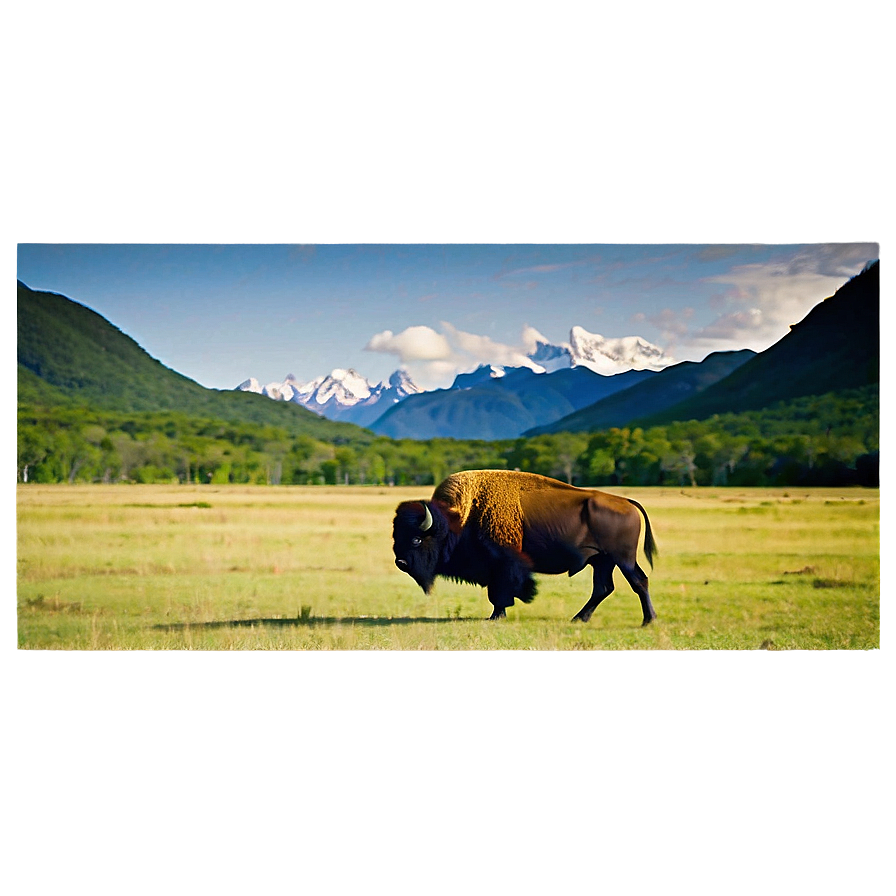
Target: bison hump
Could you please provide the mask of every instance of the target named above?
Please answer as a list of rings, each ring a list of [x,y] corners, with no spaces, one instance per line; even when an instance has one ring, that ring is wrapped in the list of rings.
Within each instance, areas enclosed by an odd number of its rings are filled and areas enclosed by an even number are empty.
[[[522,552],[523,534],[523,519],[521,503],[521,492],[531,483],[526,475],[508,471],[468,471],[451,475],[436,490],[432,498],[441,501],[457,514],[463,526],[473,526],[484,536],[501,546],[518,552]]]

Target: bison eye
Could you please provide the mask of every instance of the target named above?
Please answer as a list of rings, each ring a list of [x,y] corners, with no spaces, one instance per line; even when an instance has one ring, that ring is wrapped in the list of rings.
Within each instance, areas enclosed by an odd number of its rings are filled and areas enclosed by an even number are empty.
[[[412,538],[411,542],[413,546],[419,546],[422,542],[422,538],[416,536]]]

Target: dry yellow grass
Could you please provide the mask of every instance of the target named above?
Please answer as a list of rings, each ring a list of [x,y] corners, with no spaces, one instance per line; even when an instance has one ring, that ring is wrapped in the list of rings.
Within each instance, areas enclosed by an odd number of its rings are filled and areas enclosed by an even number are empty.
[[[654,489],[621,490],[645,504],[661,550],[650,582],[658,623],[641,630],[638,600],[618,575],[617,589],[586,626],[570,620],[590,594],[590,572],[572,578],[539,576],[539,593],[532,605],[515,605],[505,622],[486,622],[490,608],[481,589],[440,580],[429,597],[393,566],[390,523],[398,501],[427,495],[428,489],[183,486],[30,486],[18,488],[18,635],[21,648],[108,649],[480,649],[871,648],[879,646],[879,492],[870,490]]]

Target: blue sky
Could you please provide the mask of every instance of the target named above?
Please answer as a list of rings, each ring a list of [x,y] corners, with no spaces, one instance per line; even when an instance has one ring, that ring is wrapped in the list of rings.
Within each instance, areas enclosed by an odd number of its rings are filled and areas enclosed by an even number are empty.
[[[424,387],[446,386],[456,372],[484,363],[501,363],[526,350],[532,327],[553,342],[565,342],[573,325],[609,337],[638,335],[662,347],[675,360],[700,360],[713,350],[767,347],[879,252],[876,243],[787,245],[456,245],[207,245],[19,244],[16,276],[32,288],[60,292],[102,314],[163,363],[211,388],[232,388],[251,375],[263,383],[282,380],[289,372],[305,381],[339,367],[352,367],[375,382],[404,365]]]

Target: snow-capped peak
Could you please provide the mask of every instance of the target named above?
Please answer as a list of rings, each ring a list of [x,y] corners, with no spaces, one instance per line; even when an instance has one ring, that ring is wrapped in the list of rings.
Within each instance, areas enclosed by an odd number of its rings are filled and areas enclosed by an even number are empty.
[[[238,386],[238,390],[256,392],[276,400],[292,401],[331,419],[341,419],[366,425],[374,420],[390,406],[421,390],[405,370],[396,370],[386,382],[381,382],[375,385],[353,369],[336,368],[326,375],[301,384],[294,375],[290,374],[281,382],[274,382],[261,386],[256,378],[251,377]]]
[[[407,371],[403,369],[397,369],[389,378],[387,381],[379,385],[385,389],[395,390],[397,401],[412,394],[416,394],[422,391],[413,381]]]
[[[574,366],[584,366],[603,374],[612,374],[631,369],[644,369],[659,370],[672,364],[674,360],[666,356],[663,349],[637,336],[610,338],[589,332],[579,326],[574,326],[570,332],[570,353]]]
[[[262,389],[262,394],[275,399],[288,401],[292,399],[294,394],[294,390],[292,386],[286,382],[280,383],[275,383],[266,384]]]
[[[568,344],[564,343],[557,345],[550,343],[538,333],[539,338],[534,343],[528,355],[529,359],[542,370],[537,372],[553,372],[557,370],[573,366],[573,360],[571,356]]]
[[[528,358],[548,372],[581,365],[603,375],[610,375],[632,369],[647,369],[658,370],[675,363],[661,348],[638,336],[611,338],[589,332],[580,326],[573,326],[570,332],[569,342],[553,344],[531,327],[526,330]]]
[[[319,405],[323,405],[332,400],[343,406],[350,406],[370,397],[372,384],[353,369],[336,368],[319,384],[313,395],[314,399]]]

